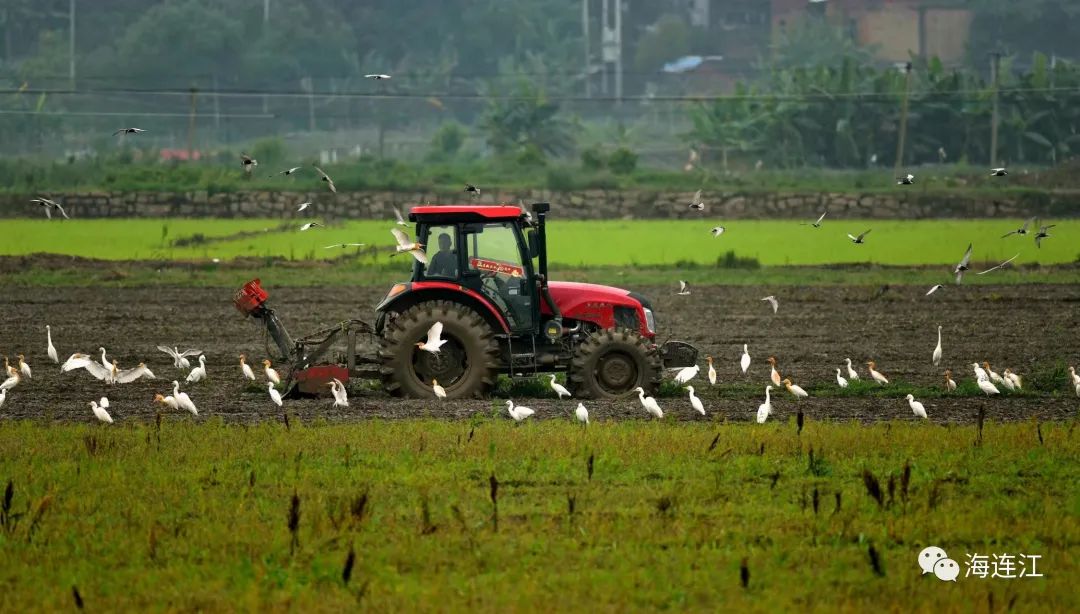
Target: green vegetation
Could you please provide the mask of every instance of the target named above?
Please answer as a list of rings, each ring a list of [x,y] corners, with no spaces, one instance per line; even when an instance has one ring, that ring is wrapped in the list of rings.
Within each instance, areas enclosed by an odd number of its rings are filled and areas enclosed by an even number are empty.
[[[795,424],[595,423],[587,431],[560,419],[516,426],[484,410],[469,422],[420,421],[370,422],[339,426],[266,423],[241,427],[166,419],[160,424],[68,425],[0,422],[0,481],[12,489],[0,519],[0,607],[7,611],[70,610],[74,586],[88,609],[331,610],[365,607],[381,611],[454,610],[713,610],[720,604],[738,611],[816,609],[863,611],[882,605],[903,610],[945,611],[987,600],[1050,611],[1076,611],[1080,603],[1069,582],[1079,574],[1080,499],[1076,492],[1080,446],[1070,423],[941,426],[911,420],[868,426],[808,422],[799,434]],[[1037,554],[1040,578],[998,579],[962,577],[950,585],[920,573],[916,554],[929,544],[942,547],[964,567],[966,553]],[[750,577],[744,589],[739,578],[742,560]]]
[[[912,221],[827,219],[820,229],[799,225],[798,221],[754,220],[724,222],[719,220],[554,221],[549,225],[549,260],[567,269],[613,266],[667,266],[682,269],[870,263],[882,265],[949,265],[958,262],[968,242],[975,243],[974,263],[996,263],[1020,253],[1015,265],[1074,263],[1080,250],[1069,238],[1080,234],[1080,221],[1060,221],[1039,250],[1030,238],[1000,236],[1022,224],[1022,220],[932,220]],[[199,260],[246,258],[324,259],[356,254],[363,264],[380,265],[394,263],[385,248],[392,244],[388,221],[353,221],[300,233],[298,221],[282,227],[283,220],[75,220],[60,222],[21,219],[0,221],[6,239],[0,245],[0,255],[52,253],[108,260],[168,259]],[[327,245],[360,241],[371,247],[350,250],[324,249]],[[844,235],[869,229],[865,245],[853,245]],[[728,228],[726,234],[713,238],[708,230],[720,222]],[[219,237],[242,232],[256,232],[231,239]],[[972,281],[996,281],[971,275]],[[190,241],[195,232],[204,240]],[[404,271],[409,265],[403,261],[397,265]]]

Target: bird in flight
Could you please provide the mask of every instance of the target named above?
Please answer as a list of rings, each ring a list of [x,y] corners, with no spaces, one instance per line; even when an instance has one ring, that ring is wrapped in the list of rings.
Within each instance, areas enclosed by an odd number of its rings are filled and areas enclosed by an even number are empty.
[[[1002,236],[1003,239],[1014,234],[1023,235],[1028,234],[1028,229],[1031,223],[1035,221],[1037,217],[1032,217],[1025,221],[1021,228],[1011,231]]]
[[[723,234],[726,230],[726,228],[722,226],[718,226],[711,229],[711,233],[713,237],[717,237]]]
[[[392,76],[387,74],[365,74],[365,78],[369,79],[380,80],[388,80],[392,78]]]
[[[299,204],[297,210],[297,212],[301,212],[307,209],[311,206],[312,202],[305,202]]]
[[[366,245],[363,243],[340,243],[342,244],[337,244],[325,246],[324,249],[330,249],[339,248],[344,249],[350,247],[360,247]]]
[[[242,161],[242,165],[246,173],[250,175],[251,171],[258,165],[258,161],[244,153],[241,154]]]
[[[799,225],[810,225],[815,228],[819,228],[822,224],[823,219],[827,216],[827,210],[820,215],[815,222],[806,223],[802,223]]]
[[[479,196],[481,192],[479,188],[474,185],[470,184],[466,184],[464,192],[469,193],[475,197]]]
[[[395,248],[395,253],[409,252],[419,263],[426,265],[428,261],[424,248],[424,244],[413,241],[407,233],[397,228],[392,228],[390,231],[395,238],[397,245]]]
[[[915,176],[909,173],[902,177],[897,180],[897,185],[912,185],[914,182]]]
[[[778,300],[772,295],[760,299],[762,301],[766,301],[771,305],[774,315],[778,310]]]
[[[854,244],[864,244],[864,238],[871,230],[870,228],[862,233],[857,236],[854,236],[849,233],[847,236]]]
[[[702,190],[695,191],[695,193],[689,205],[689,209],[697,211],[705,211],[705,204],[702,200]]]
[[[955,277],[957,285],[961,283],[964,272],[969,270],[969,265],[972,253],[972,244],[969,243],[969,245],[961,261],[954,270]]]
[[[122,128],[114,132],[113,135],[114,136],[122,134],[136,134],[141,133],[146,131],[139,128],[131,127],[129,128]]]
[[[1003,167],[1001,168],[995,168],[991,169],[991,176],[995,176],[999,177],[1008,175],[1007,169]]]
[[[933,294],[944,287],[942,284],[937,284],[930,288],[928,292],[924,296],[929,296]]]
[[[396,220],[395,224],[408,227],[408,223],[404,219],[401,210],[397,207],[393,207],[394,212]]]
[[[329,188],[332,193],[337,193],[336,187],[332,179],[319,167],[313,164],[313,166],[320,176],[322,181],[327,183]]]
[[[269,176],[270,179],[277,175],[289,176],[290,175],[301,169],[301,167],[294,167],[279,172],[274,175]]]
[[[31,200],[30,202],[33,202],[44,208],[44,210],[48,219],[52,219],[52,210],[55,209],[66,219],[70,219],[61,205],[49,199],[40,197]]]
[[[1047,238],[1051,236],[1047,231],[1051,228],[1055,227],[1057,225],[1042,225],[1035,236],[1035,241],[1038,248],[1041,248],[1041,239]]]
[[[676,294],[683,296],[688,295],[691,293],[689,285],[685,280],[679,280],[679,290]]]
[[[326,227],[322,224],[317,222],[311,222],[303,224],[300,228],[300,231],[306,231],[314,227]]]
[[[993,271],[1004,267],[1010,263],[1018,257],[1020,253],[1007,260],[998,265],[986,270],[976,273],[978,275],[983,275]]]

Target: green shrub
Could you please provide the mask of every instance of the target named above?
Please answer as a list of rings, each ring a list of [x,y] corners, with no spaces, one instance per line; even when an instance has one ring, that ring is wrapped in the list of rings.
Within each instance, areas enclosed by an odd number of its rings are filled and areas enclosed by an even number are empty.
[[[451,121],[442,124],[436,132],[432,140],[431,147],[431,153],[433,157],[443,159],[451,158],[459,152],[464,143],[466,136],[466,130],[459,122]]]
[[[525,167],[541,167],[546,166],[547,160],[543,151],[536,144],[528,143],[521,148],[515,159],[518,165]]]
[[[633,173],[637,166],[638,158],[637,154],[625,147],[620,147],[611,154],[608,159],[608,165],[613,172],[617,174],[624,175]]]
[[[585,170],[596,171],[605,168],[606,162],[604,152],[597,146],[586,148],[581,153],[582,166]]]
[[[248,153],[260,163],[265,165],[274,166],[286,159],[288,155],[287,149],[283,141],[280,138],[274,137],[257,140],[252,146]]]

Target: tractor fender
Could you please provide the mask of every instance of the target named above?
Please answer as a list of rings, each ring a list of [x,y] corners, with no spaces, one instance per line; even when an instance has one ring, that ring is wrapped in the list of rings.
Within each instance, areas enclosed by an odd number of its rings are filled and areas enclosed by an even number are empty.
[[[381,330],[387,311],[403,311],[416,304],[429,301],[446,300],[460,303],[476,311],[496,330],[509,334],[510,330],[507,321],[491,302],[478,292],[453,283],[445,282],[426,281],[400,284],[404,289],[393,291],[375,309],[379,313],[376,329]]]

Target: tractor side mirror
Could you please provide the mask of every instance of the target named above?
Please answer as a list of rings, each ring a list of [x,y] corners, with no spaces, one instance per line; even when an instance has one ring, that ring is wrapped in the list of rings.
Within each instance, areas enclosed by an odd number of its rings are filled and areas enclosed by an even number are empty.
[[[527,237],[530,259],[538,257],[540,250],[537,234],[535,230],[528,230]]]

